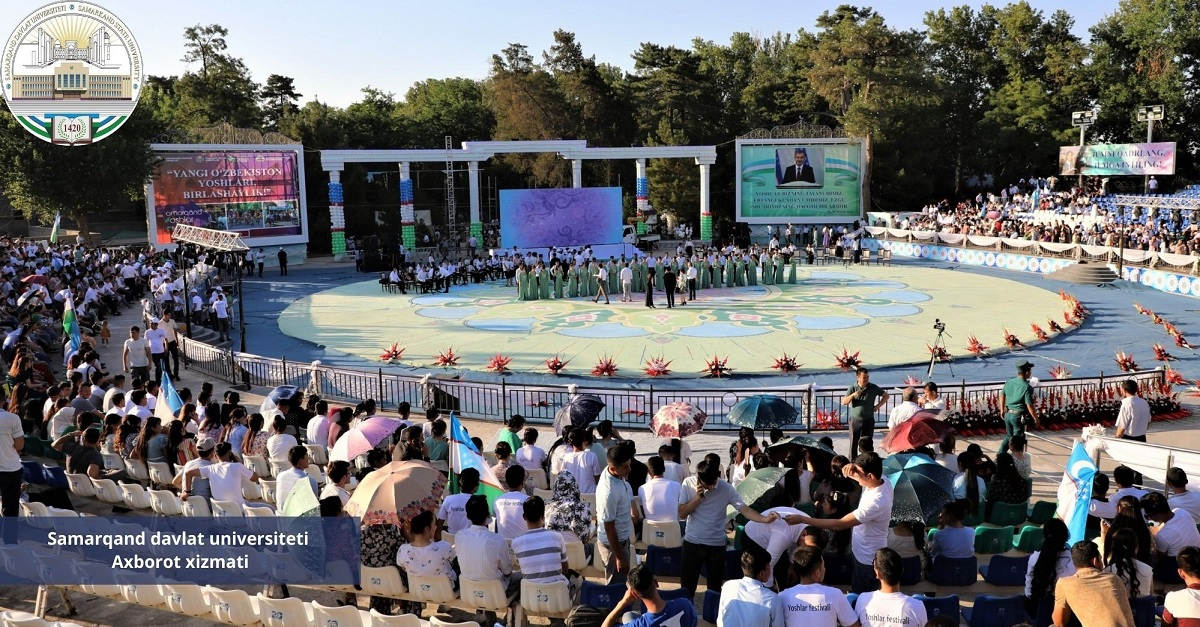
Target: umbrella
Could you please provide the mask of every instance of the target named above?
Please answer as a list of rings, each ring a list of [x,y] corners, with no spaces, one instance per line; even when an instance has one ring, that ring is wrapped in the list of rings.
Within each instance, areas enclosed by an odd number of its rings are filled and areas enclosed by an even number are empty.
[[[707,418],[706,412],[691,403],[679,401],[663,405],[655,414],[650,422],[650,429],[657,436],[663,438],[682,438],[700,431],[705,425]]]
[[[368,474],[361,482],[343,509],[349,516],[362,518],[363,525],[383,523],[387,522],[398,526],[423,511],[434,511],[440,506],[447,479],[429,463],[420,461],[404,461],[390,463]]]
[[[753,509],[757,511],[762,511],[769,508],[770,503],[779,488],[778,483],[787,472],[787,469],[778,467],[767,467],[750,472],[735,488],[744,501]],[[736,516],[737,512],[733,511],[731,517]]]
[[[350,461],[359,456],[367,453],[395,432],[404,423],[380,417],[366,420],[361,422],[338,439],[329,453],[329,461]]]
[[[279,511],[279,516],[292,518],[309,517],[320,517],[320,506],[318,495],[314,492],[310,481],[303,480],[296,482]]]
[[[899,452],[915,449],[930,444],[935,444],[944,440],[946,436],[954,431],[953,427],[944,421],[930,416],[941,414],[935,412],[923,411],[917,413],[914,417],[889,430],[882,443],[882,448],[889,452]]]
[[[944,467],[922,454],[909,453],[890,456],[884,460],[883,466],[884,478],[892,485],[894,492],[892,520],[926,523],[935,519],[942,507],[954,500],[953,491],[953,483],[956,473]]]
[[[289,385],[285,385],[274,388],[263,401],[260,407],[260,413],[265,417],[269,418],[278,413],[277,407],[278,403],[284,401],[292,399],[300,393],[299,389],[295,386]]]
[[[771,445],[767,449],[768,455],[774,460],[781,460],[797,449],[801,448],[806,449],[810,453],[819,453],[824,455],[831,459],[836,453],[833,449],[816,439],[805,436],[793,436]]]
[[[571,397],[568,402],[558,409],[555,415],[554,427],[557,434],[561,435],[563,427],[569,425],[576,427],[588,425],[597,418],[606,405],[600,397],[593,394],[576,394]]]
[[[291,547],[285,552],[291,555],[296,562],[313,573],[324,573],[326,564],[326,546],[321,521],[320,501],[311,481],[302,480],[296,482],[278,514],[280,518],[288,519],[284,531],[288,533],[308,533],[309,543],[306,547]],[[252,517],[247,519],[254,525],[259,525],[264,521],[276,525],[280,519]],[[268,531],[260,526],[260,532]]]
[[[30,284],[38,284],[45,285],[49,283],[49,278],[44,275],[40,275],[35,274],[24,277],[22,280],[23,283]]]
[[[763,430],[775,427],[782,427],[793,423],[797,414],[796,409],[782,398],[772,395],[755,395],[741,400],[731,408],[728,414],[728,421],[735,425],[750,427],[756,430]]]

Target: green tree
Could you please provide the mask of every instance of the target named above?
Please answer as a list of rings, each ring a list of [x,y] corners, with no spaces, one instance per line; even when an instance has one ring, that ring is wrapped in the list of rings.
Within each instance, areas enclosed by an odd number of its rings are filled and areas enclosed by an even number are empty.
[[[527,47],[521,44],[511,44],[499,54],[492,57],[492,66],[486,85],[486,96],[489,107],[494,113],[496,122],[494,138],[498,140],[535,140],[572,139],[574,125],[566,99],[553,75],[534,63]],[[499,165],[532,180],[533,184],[554,187],[571,186],[571,165],[555,154],[515,154],[499,156],[494,160]]]
[[[57,146],[36,138],[22,128],[5,106],[0,122],[0,182],[5,197],[17,208],[49,225],[58,211],[76,222],[82,232],[89,233],[90,218],[144,196],[143,187],[157,162],[149,144],[159,130],[149,109],[139,107],[118,131],[92,145],[76,147]]]
[[[295,91],[293,78],[271,73],[267,79],[260,93],[264,118],[264,128],[271,130],[278,129],[280,121],[285,117],[298,111],[297,102],[303,95]]]
[[[400,109],[412,126],[412,141],[416,148],[442,148],[445,135],[452,135],[459,141],[484,140],[490,139],[496,124],[493,112],[487,106],[482,85],[477,81],[466,78],[451,78],[447,79],[430,79],[416,83],[407,91]]]
[[[205,26],[197,25],[185,28],[185,54],[181,61],[188,63],[201,62],[201,76],[207,77],[209,69],[223,56],[227,47],[225,38],[228,34],[228,29],[218,24],[212,24]]]

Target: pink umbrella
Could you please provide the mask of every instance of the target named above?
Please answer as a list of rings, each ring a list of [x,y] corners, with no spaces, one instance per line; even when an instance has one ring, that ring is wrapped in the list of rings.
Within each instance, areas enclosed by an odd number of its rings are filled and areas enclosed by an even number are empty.
[[[656,436],[664,438],[682,438],[701,430],[706,423],[707,415],[703,410],[691,403],[680,401],[664,405],[655,413],[650,423],[650,429]]]
[[[392,435],[403,423],[385,418],[373,418],[362,422],[339,437],[329,454],[329,460],[350,461],[359,456],[365,454],[374,448],[381,442]]]

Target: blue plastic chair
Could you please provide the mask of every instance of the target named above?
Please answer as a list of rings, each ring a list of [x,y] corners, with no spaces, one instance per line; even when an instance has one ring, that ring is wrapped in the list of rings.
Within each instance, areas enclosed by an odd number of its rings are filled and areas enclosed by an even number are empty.
[[[580,592],[580,603],[605,610],[610,611],[621,601],[627,590],[626,584],[603,585],[584,580]]]
[[[1024,586],[1029,561],[1029,555],[1012,557],[1001,555],[994,555],[988,564],[979,567],[979,572],[987,583],[999,586]]]
[[[852,584],[854,565],[854,561],[852,556],[840,556],[834,553],[825,552],[823,557],[826,573],[824,580],[824,584],[829,586],[848,585]]]
[[[914,596],[925,606],[928,619],[932,619],[936,616],[949,616],[957,625],[960,621],[960,615],[961,609],[959,595],[950,595],[939,597],[930,597],[920,594]]]
[[[682,588],[666,589],[660,588],[659,591],[660,597],[665,601],[669,601],[675,599],[685,599],[691,602],[692,598],[688,593],[688,589]]]
[[[900,582],[900,586],[909,586],[917,584],[922,581],[922,563],[920,555],[902,559],[903,570]]]
[[[953,558],[939,557],[934,559],[929,578],[934,583],[940,586],[971,586],[977,581],[978,560],[973,556],[968,558]]]
[[[725,555],[724,578],[728,580],[740,579],[742,576],[740,563],[741,555],[741,551],[727,550]],[[708,574],[706,565],[702,565],[701,572],[701,576],[707,578]]]
[[[1156,621],[1156,614],[1155,599],[1153,595],[1135,598],[1131,602],[1131,607],[1133,614],[1135,627],[1155,627]]]
[[[679,577],[681,572],[682,547],[666,548],[654,545],[648,545],[646,552],[646,561],[657,576],[670,577]]]
[[[859,597],[859,593],[847,593],[846,598],[849,603],[851,607],[857,610],[856,605]]]
[[[46,485],[47,482],[43,473],[42,466],[36,462],[30,461],[22,461],[23,473],[23,480],[27,483],[34,485]]]
[[[714,590],[706,590],[703,598],[702,613],[703,620],[714,625],[718,622],[718,614],[720,602],[720,591]]]
[[[43,465],[43,476],[48,487],[55,488],[68,489],[69,485],[65,473],[64,469],[58,466]]]
[[[980,595],[975,598],[974,608],[963,608],[962,613],[969,627],[1009,627],[1029,621],[1024,606],[1024,595],[1002,596]]]

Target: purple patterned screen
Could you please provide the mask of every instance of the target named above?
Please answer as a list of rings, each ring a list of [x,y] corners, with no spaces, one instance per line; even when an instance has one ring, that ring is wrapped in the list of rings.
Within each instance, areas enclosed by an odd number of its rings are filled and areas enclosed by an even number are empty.
[[[500,214],[502,247],[509,248],[575,247],[587,245],[620,243],[622,238],[622,196],[620,187],[597,188],[522,189],[500,191]]]

